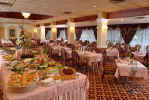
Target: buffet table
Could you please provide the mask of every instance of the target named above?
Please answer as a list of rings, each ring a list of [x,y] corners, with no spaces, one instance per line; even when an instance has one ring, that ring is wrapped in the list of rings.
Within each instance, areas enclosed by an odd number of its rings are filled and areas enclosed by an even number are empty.
[[[52,86],[47,87],[43,87],[39,86],[35,89],[31,91],[24,93],[14,93],[10,92],[7,88],[7,85],[6,85],[8,81],[8,75],[7,68],[6,70],[4,66],[2,72],[3,73],[4,89],[4,100],[86,100],[87,89],[89,88],[89,83],[87,77],[85,75],[78,73],[78,77],[74,80],[60,81],[61,80],[55,81],[56,82],[50,85]]]
[[[44,86],[37,83],[37,86],[32,89],[31,90],[18,93],[19,92],[12,92],[9,88],[9,87],[8,83],[10,79],[10,75],[12,75],[12,71],[6,66],[5,62],[2,57],[2,55],[0,55],[1,61],[0,59],[1,66],[2,64],[1,71],[2,80],[3,94],[3,100],[86,100],[87,92],[87,91],[89,87],[89,82],[87,76],[76,72],[75,79],[64,80],[60,79],[53,79],[48,86]]]
[[[115,77],[118,78],[121,76],[134,77],[140,78],[144,78],[146,81],[148,78],[148,71],[146,67],[142,64],[140,62],[136,61],[136,63],[132,63],[128,61],[130,60],[126,59],[124,60],[120,59],[118,60],[116,60],[117,69],[116,70]]]

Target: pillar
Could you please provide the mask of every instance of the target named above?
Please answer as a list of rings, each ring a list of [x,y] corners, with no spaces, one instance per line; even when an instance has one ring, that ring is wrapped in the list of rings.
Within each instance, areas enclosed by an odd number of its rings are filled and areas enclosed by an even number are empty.
[[[104,14],[105,13],[101,13],[98,15],[97,24],[97,47],[100,48],[106,48],[107,46],[106,45],[107,37],[107,33],[108,25],[107,27],[108,21],[108,19],[105,19]]]
[[[46,40],[45,35],[45,26],[40,26],[40,39],[42,40]]]
[[[50,36],[51,34],[50,38],[52,39],[49,40],[57,40],[57,30],[56,25],[52,25],[51,28],[51,33]]]
[[[4,40],[9,40],[8,27],[5,23],[4,28]]]
[[[67,24],[68,25],[67,34],[68,39],[68,43],[74,43],[75,39],[75,23],[69,21]]]

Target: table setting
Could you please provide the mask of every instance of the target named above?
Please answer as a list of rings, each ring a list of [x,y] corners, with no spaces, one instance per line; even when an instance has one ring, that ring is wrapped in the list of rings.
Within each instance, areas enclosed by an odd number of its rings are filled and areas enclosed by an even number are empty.
[[[78,51],[80,50],[77,51],[79,56],[83,59],[87,59],[88,61],[88,65],[92,65],[92,62],[98,62],[102,61],[102,54],[101,53],[97,53],[88,51],[83,50],[85,51]]]
[[[107,56],[114,56],[118,57],[119,56],[119,52],[118,49],[113,47],[110,47],[106,49],[106,52]]]
[[[120,59],[121,58],[115,60],[117,68],[116,70],[115,77],[118,78],[121,76],[124,76],[131,77],[132,74],[135,70],[135,75],[133,75],[133,77],[142,78],[146,80],[148,79],[148,71],[146,67],[144,65],[137,61],[133,59],[128,58]]]
[[[138,58],[143,58],[145,55],[145,53],[137,51],[136,52],[132,52],[132,53],[136,58],[140,57]]]

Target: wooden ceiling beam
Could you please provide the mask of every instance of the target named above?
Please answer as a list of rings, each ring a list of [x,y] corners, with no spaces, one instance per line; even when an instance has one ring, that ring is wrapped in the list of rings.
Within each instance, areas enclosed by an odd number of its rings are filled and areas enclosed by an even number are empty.
[[[56,21],[56,25],[65,24],[67,23],[67,20],[59,20],[61,21]]]
[[[119,11],[113,12],[108,13],[108,19],[117,18],[124,18],[129,17],[140,16],[149,15],[149,7],[143,7],[141,8],[131,9]]]
[[[0,12],[0,17],[5,18],[9,18],[20,19],[24,19],[24,18],[21,13],[22,12]],[[41,20],[51,18],[54,16],[45,15],[37,14],[31,14],[31,16],[27,19],[32,20]]]
[[[78,22],[89,21],[93,21],[97,19],[98,17],[98,15],[89,15],[91,16],[86,16],[75,18],[73,18],[74,22]]]

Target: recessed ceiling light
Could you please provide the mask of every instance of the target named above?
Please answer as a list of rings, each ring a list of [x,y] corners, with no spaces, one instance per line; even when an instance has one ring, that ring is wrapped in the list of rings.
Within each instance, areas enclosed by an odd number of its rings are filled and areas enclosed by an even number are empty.
[[[125,0],[108,0],[112,3],[121,3],[127,1]]]

